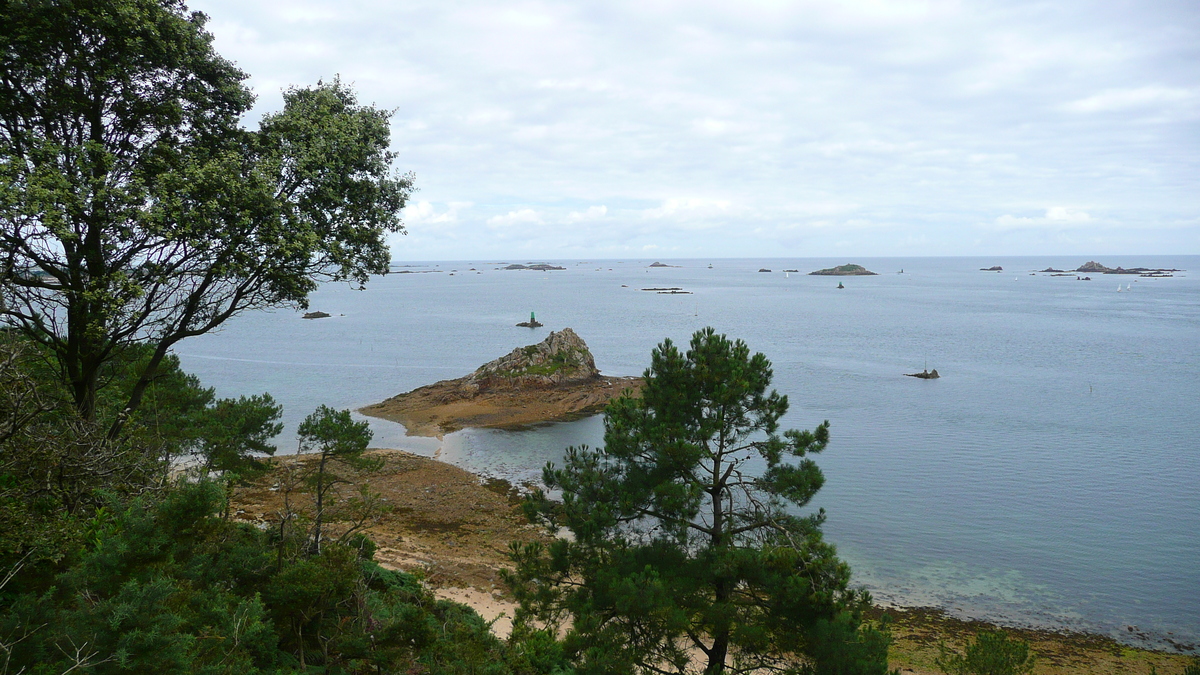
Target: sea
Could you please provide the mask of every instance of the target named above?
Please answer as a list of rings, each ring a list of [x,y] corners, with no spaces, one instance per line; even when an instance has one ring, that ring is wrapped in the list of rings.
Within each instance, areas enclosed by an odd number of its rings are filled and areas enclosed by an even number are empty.
[[[809,508],[826,510],[825,534],[853,569],[853,583],[869,590],[878,603],[942,608],[952,615],[1000,623],[1110,635],[1125,643],[1192,652],[1200,646],[1200,256],[1103,256],[1104,266],[1180,269],[1169,277],[1042,272],[1047,269],[1075,270],[1086,257],[608,260],[494,260],[393,263],[391,274],[371,278],[365,289],[327,282],[311,295],[311,308],[332,316],[308,321],[293,309],[246,313],[177,347],[183,366],[223,397],[269,392],[285,409],[279,453],[295,452],[295,426],[320,404],[352,410],[432,382],[466,375],[482,364],[569,326],[587,342],[603,374],[641,375],[655,346],[667,338],[685,346],[694,332],[708,325],[766,355],[774,365],[773,387],[789,399],[784,428],[811,428],[828,419],[832,441],[817,459],[827,482]],[[375,446],[407,450],[517,483],[536,483],[546,462],[560,462],[567,446],[603,446],[603,418],[598,417],[515,430],[466,429],[439,439],[406,436],[400,424],[370,418]],[[810,276],[808,272],[849,262],[860,263],[878,276]],[[549,263],[566,269],[546,271],[502,269],[510,264]],[[517,328],[533,311],[544,329]],[[904,376],[937,368],[939,380]]]

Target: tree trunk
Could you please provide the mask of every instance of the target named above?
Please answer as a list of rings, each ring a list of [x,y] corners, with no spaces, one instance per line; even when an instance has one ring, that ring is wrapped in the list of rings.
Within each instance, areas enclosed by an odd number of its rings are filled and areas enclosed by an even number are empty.
[[[319,555],[321,550],[322,529],[323,517],[323,499],[325,490],[324,477],[326,464],[328,457],[328,453],[323,452],[321,458],[317,475],[317,484],[315,493],[316,501],[316,511],[314,521],[312,549],[313,555]]]

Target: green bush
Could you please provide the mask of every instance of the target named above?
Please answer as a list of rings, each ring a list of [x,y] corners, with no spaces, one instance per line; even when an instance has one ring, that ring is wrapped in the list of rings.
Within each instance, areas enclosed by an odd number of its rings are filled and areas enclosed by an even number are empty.
[[[981,630],[976,635],[974,641],[966,646],[965,653],[961,654],[946,647],[944,643],[940,647],[941,656],[935,660],[937,665],[949,675],[1024,675],[1033,672],[1035,657],[1031,652],[1028,642],[1009,638],[1005,632]]]

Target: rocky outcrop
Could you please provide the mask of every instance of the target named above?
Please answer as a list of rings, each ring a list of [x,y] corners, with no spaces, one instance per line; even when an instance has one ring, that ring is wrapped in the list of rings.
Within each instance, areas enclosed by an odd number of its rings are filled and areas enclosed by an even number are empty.
[[[1111,271],[1111,269],[1095,261],[1089,261],[1076,269],[1077,272],[1098,272],[1102,273]]]
[[[503,268],[505,270],[528,270],[541,271],[564,270],[566,269],[561,266],[557,266],[545,263],[529,263],[528,265],[518,264],[511,264]]]
[[[642,379],[601,376],[592,356],[583,340],[568,327],[547,336],[541,343],[519,348],[478,368],[468,376],[422,387],[359,410],[365,414],[401,422],[410,435],[438,436],[464,427],[512,427],[573,418],[597,412],[616,396],[639,391],[643,383]]]
[[[1003,270],[1002,266],[996,265],[998,266],[994,266],[987,268],[980,268],[980,271],[994,271],[999,272]]]
[[[582,382],[599,377],[599,371],[595,366],[594,359],[583,340],[569,327],[557,332],[552,331],[541,343],[515,349],[510,353],[481,366],[463,381],[463,388],[468,390],[548,388],[565,384]]]
[[[838,276],[854,276],[877,275],[877,273],[872,272],[857,264],[847,264],[820,270],[808,273],[811,275]]]
[[[322,311],[311,311],[313,312],[308,312],[303,315],[302,318],[307,319],[312,319],[327,318],[331,316],[330,314]]]
[[[940,375],[936,369],[932,370],[933,371],[925,370],[920,373],[906,374],[906,376],[918,378],[923,379],[939,379]]]

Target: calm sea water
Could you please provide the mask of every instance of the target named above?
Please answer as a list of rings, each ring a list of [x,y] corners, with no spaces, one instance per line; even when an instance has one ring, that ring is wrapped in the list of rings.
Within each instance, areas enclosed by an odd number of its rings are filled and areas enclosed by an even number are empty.
[[[787,426],[809,428],[828,418],[834,440],[819,460],[828,482],[813,504],[828,510],[826,534],[879,600],[943,607],[957,614],[1006,622],[1098,631],[1129,641],[1200,644],[1200,256],[1102,257],[1107,266],[1175,267],[1190,270],[1165,280],[1093,274],[1090,282],[1029,272],[1049,267],[1075,269],[1086,258],[994,258],[858,259],[880,276],[835,278],[804,275],[845,259],[667,260],[677,268],[648,268],[649,260],[564,261],[564,272],[498,271],[498,261],[428,263],[398,269],[438,271],[375,278],[364,292],[330,283],[312,296],[312,307],[335,316],[308,322],[289,310],[238,316],[218,333],[189,340],[178,349],[184,366],[225,397],[268,391],[285,406],[287,429],[280,451],[294,448],[294,427],[320,403],[353,409],[434,381],[465,375],[481,364],[569,325],[586,340],[605,374],[641,375],[653,347],[667,336],[683,344],[704,325],[743,339],[774,362],[775,387],[790,398]],[[519,481],[536,479],[544,462],[558,460],[569,445],[602,443],[602,421],[592,418],[522,431],[466,430],[439,440],[404,437],[401,426],[373,419],[377,446],[402,448]],[[926,365],[943,375],[931,382],[901,376]],[[514,327],[533,310],[547,327],[533,331]],[[662,295],[638,289],[680,286],[691,295]],[[1002,274],[978,270],[1002,264]]]

